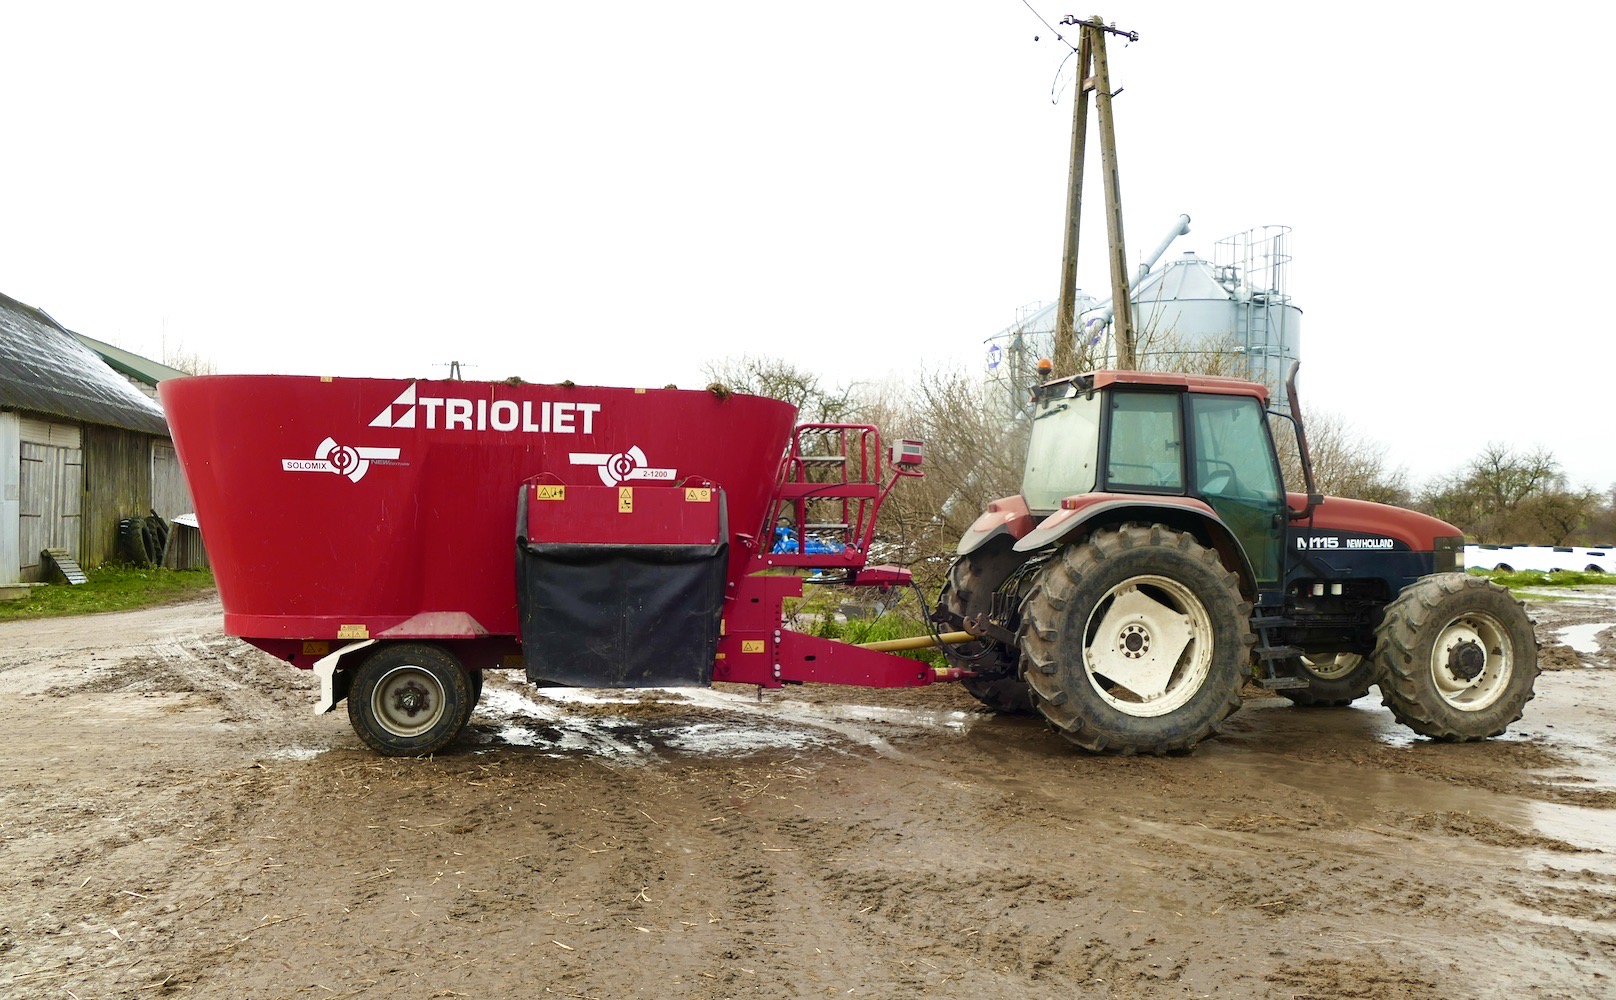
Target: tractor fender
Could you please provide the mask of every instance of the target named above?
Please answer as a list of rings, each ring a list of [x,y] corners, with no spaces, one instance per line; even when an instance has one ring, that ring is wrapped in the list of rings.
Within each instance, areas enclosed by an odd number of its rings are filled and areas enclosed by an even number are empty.
[[[964,556],[983,548],[997,539],[1008,539],[1013,542],[1026,536],[1035,529],[1038,520],[1030,512],[1025,500],[1020,494],[996,500],[988,504],[986,509],[964,533],[958,543],[956,552],[957,556]]]
[[[1069,543],[1098,529],[1128,523],[1159,523],[1188,533],[1217,552],[1224,565],[1240,576],[1242,589],[1249,594],[1255,594],[1255,575],[1243,548],[1229,528],[1208,504],[1195,498],[1134,494],[1091,494],[1064,498],[1061,508],[1015,542],[1014,551],[1029,553],[1047,547]]]

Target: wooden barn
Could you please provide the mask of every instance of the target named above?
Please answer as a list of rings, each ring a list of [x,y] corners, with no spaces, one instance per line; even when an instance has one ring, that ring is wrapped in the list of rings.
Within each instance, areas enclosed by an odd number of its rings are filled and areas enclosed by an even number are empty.
[[[45,312],[0,294],[0,584],[45,580],[50,572],[40,553],[47,548],[65,548],[86,568],[119,558],[118,520],[145,515],[154,509],[167,520],[193,509],[160,406]],[[175,533],[178,548],[168,564],[200,565],[205,562],[195,530]]]

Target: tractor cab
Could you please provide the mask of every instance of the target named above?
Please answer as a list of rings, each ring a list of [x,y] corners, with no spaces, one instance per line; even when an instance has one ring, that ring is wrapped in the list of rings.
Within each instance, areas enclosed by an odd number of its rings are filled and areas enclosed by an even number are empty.
[[[1034,516],[1053,514],[1072,498],[1086,494],[1124,495],[1145,508],[1183,503],[1182,497],[1201,501],[1225,524],[1249,563],[1252,579],[1261,590],[1277,587],[1282,575],[1282,540],[1287,511],[1285,493],[1266,416],[1266,391],[1259,384],[1218,377],[1136,372],[1098,372],[1047,383],[1036,392],[1021,496]]]

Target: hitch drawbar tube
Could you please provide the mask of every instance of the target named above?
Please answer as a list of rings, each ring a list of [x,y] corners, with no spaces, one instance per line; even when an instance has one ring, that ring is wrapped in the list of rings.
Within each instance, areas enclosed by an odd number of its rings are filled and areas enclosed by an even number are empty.
[[[856,644],[861,648],[878,652],[892,652],[925,648],[941,645],[951,645],[980,639],[982,637],[963,631],[943,633],[938,637],[924,636]]]

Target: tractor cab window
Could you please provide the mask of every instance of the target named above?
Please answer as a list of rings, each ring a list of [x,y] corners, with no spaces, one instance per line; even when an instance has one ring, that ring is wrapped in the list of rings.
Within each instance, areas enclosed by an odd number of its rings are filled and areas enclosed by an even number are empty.
[[[1074,386],[1063,396],[1042,398],[1033,411],[1022,493],[1031,510],[1050,511],[1056,509],[1065,497],[1091,492],[1095,485],[1095,469],[1099,438],[1099,396],[1081,394]]]
[[[1277,501],[1283,494],[1263,412],[1257,400],[1249,396],[1190,395],[1191,416],[1195,438],[1194,479],[1197,492],[1207,496],[1222,496]]]
[[[1110,436],[1106,476],[1111,489],[1136,489],[1152,492],[1182,492],[1184,488],[1183,455],[1179,409],[1179,394],[1117,391],[1110,396]]]

